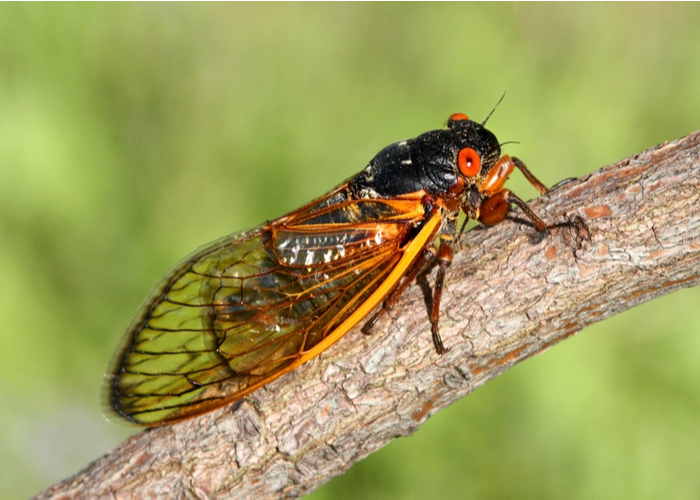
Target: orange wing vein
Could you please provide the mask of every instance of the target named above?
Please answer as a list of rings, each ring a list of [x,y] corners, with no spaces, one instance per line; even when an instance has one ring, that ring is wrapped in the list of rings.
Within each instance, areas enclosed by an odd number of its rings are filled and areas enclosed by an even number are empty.
[[[194,416],[242,397],[322,352],[377,306],[402,277],[421,249],[435,237],[440,225],[440,213],[426,216],[419,196],[397,200],[351,199],[344,185],[299,210],[263,226],[223,238],[202,248],[176,266],[149,296],[122,339],[104,383],[103,402],[110,410],[138,425],[159,425]]]

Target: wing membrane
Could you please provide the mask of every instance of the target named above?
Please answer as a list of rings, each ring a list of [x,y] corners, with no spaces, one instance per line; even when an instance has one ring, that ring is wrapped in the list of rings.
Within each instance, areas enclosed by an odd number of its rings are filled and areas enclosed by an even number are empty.
[[[105,395],[110,407],[123,417],[141,425],[156,425],[198,414],[245,395],[307,359],[309,351],[327,338],[356,311],[385,281],[402,257],[407,243],[425,217],[419,196],[412,200],[355,200],[341,187],[302,209],[267,225],[224,238],[201,249],[174,268],[149,297],[127,331],[114,358],[105,383]]]

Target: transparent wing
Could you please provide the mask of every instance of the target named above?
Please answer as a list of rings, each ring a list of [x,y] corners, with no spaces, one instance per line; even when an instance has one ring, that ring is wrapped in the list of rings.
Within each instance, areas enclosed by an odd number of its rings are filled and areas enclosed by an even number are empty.
[[[126,333],[115,355],[105,382],[105,397],[108,405],[120,415],[138,424],[157,425],[199,414],[241,397],[298,365],[300,359],[349,317],[386,278],[401,258],[404,244],[424,216],[421,204],[415,200],[350,200],[342,191],[336,190],[313,204],[265,226],[224,238],[200,250],[174,268],[150,296]]]

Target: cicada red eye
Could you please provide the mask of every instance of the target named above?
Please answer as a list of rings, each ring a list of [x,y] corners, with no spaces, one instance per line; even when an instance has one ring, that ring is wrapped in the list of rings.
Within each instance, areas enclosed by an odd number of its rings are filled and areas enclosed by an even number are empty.
[[[466,177],[470,178],[476,176],[479,172],[481,168],[481,160],[477,152],[471,148],[464,148],[460,150],[458,157],[458,166],[461,173]]]

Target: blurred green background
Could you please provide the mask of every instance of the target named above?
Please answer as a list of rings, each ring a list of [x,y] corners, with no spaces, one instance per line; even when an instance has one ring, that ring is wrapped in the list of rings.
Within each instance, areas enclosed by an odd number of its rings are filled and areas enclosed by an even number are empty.
[[[505,151],[520,156],[545,183],[584,174],[666,140],[676,139],[700,128],[700,6],[696,4],[475,5],[455,4],[250,5],[124,4],[0,5],[0,498],[24,498],[77,471],[134,432],[105,421],[97,400],[103,373],[120,336],[145,296],[175,262],[203,243],[285,213],[318,196],[360,169],[385,145],[442,126],[453,111],[483,119],[504,91],[508,95],[489,123],[500,140],[518,140]],[[607,321],[513,369],[429,420],[413,437],[395,441],[311,495],[313,499],[534,498],[700,498],[700,290],[690,289],[645,305]],[[509,185],[527,199],[537,194],[516,174]]]

